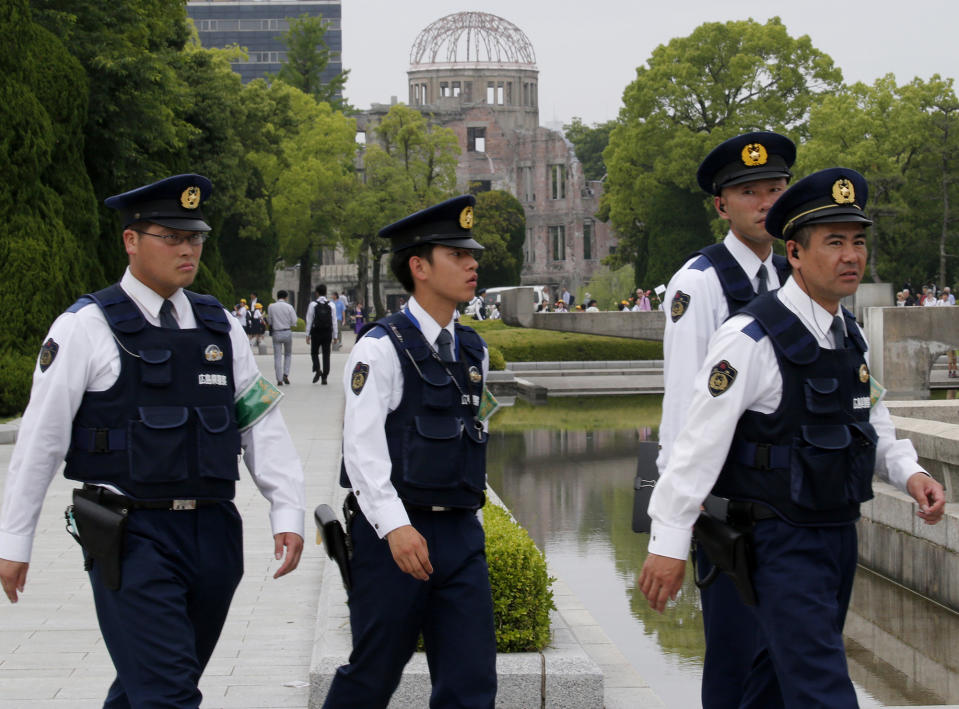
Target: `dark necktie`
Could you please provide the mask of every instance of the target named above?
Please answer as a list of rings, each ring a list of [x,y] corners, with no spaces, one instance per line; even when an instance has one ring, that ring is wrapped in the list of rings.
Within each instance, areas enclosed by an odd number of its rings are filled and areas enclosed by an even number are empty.
[[[764,294],[768,292],[767,280],[768,276],[766,265],[761,264],[757,272],[758,286],[757,294]]]
[[[835,349],[845,349],[845,335],[842,317],[838,315],[836,315],[833,320],[830,330],[832,337]]]
[[[448,330],[442,328],[436,340],[436,347],[441,360],[445,362],[454,362],[455,360],[453,349],[453,339]]]
[[[180,329],[177,322],[173,315],[173,303],[169,300],[165,300],[161,306],[159,315],[161,327],[171,329]]]

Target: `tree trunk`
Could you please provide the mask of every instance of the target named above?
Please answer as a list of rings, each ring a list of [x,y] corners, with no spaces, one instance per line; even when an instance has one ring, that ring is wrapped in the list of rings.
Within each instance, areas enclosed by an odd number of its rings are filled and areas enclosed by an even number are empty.
[[[948,188],[949,182],[945,153],[943,153],[941,163],[942,213],[941,232],[939,242],[939,267],[938,282],[941,287],[945,287],[947,283],[946,276],[946,242],[950,218],[949,201],[949,192]]]
[[[298,285],[296,309],[298,316],[305,319],[307,307],[311,299],[312,283],[312,254],[313,248],[311,243],[301,256],[299,260],[299,281]]]
[[[356,298],[357,302],[361,303],[365,306],[369,305],[367,294],[368,277],[369,251],[370,247],[368,238],[364,238],[357,257],[358,292]]]
[[[384,317],[386,312],[381,292],[381,275],[382,257],[385,252],[378,249],[373,249],[372,290],[372,296],[373,304],[377,318]]]

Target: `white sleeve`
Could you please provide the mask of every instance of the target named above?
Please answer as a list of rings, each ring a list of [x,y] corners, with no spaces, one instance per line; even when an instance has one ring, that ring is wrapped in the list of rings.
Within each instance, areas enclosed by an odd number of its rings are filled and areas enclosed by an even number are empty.
[[[746,316],[732,318],[718,330],[711,341],[702,366],[693,378],[688,414],[675,442],[669,461],[654,489],[649,505],[649,513],[652,521],[649,552],[682,560],[687,556],[693,528],[701,505],[714,485],[724,464],[740,417],[747,409],[768,410],[770,391],[778,388],[775,399],[781,399],[781,378],[772,345],[766,337],[757,342],[741,331]],[[709,383],[712,369],[725,361],[726,372],[733,370],[734,374],[727,389],[710,394]]]
[[[312,328],[312,325],[316,303],[315,301],[311,301],[307,309],[305,323],[305,331],[308,336]]]
[[[344,371],[345,402],[343,436],[343,454],[347,475],[354,493],[363,513],[381,539],[395,528],[410,524],[407,512],[390,480],[392,469],[385,429],[387,415],[398,406],[402,396],[403,374],[396,350],[388,336],[378,337],[367,335],[354,345]]]
[[[269,501],[272,533],[293,532],[304,537],[305,496],[304,477],[301,463],[279,407],[275,406],[265,416],[240,434],[244,461],[258,490]],[[236,391],[241,393],[254,381],[261,376],[245,334],[239,324],[231,322],[230,336],[233,350],[233,366]]]
[[[664,334],[664,393],[659,434],[660,449],[657,464],[660,475],[666,469],[674,440],[682,427],[693,394],[695,375],[703,364],[710,338],[727,316],[728,308],[721,286],[713,268],[702,271],[684,266],[671,280],[664,296],[664,302],[670,304],[666,311],[666,322]]]

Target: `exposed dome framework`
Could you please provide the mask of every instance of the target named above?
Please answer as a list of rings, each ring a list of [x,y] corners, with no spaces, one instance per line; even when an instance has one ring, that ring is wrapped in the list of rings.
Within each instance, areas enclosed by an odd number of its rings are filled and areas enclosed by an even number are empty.
[[[448,15],[430,24],[418,36],[411,49],[410,60],[412,65],[471,63],[483,63],[535,65],[535,56],[532,45],[525,33],[512,23],[498,16],[482,12],[468,11]]]

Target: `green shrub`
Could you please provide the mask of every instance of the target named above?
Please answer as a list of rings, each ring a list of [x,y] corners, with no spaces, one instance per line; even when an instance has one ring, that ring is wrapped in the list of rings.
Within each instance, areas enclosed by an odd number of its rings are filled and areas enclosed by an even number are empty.
[[[529,652],[542,650],[550,640],[550,610],[555,610],[551,585],[555,579],[548,575],[545,558],[524,529],[515,522],[504,509],[493,503],[487,503],[483,510],[484,527],[486,534],[486,552],[491,582],[497,647],[498,652]]]
[[[489,346],[489,366],[490,370],[499,371],[505,370],[506,366],[506,360],[501,350],[497,347]]]
[[[32,380],[32,376],[36,361],[36,354],[33,356],[10,351],[0,353],[0,417],[13,417],[22,413],[26,406],[29,396]]]
[[[305,332],[305,320],[302,318],[298,318],[295,326],[291,329],[296,332]]]

